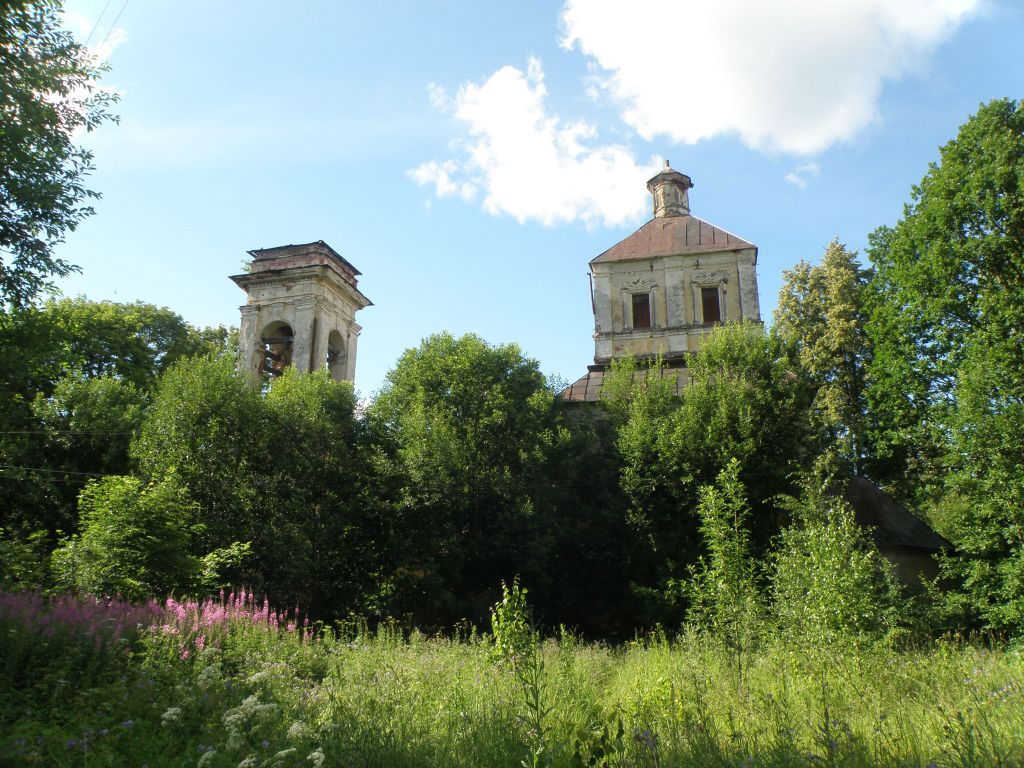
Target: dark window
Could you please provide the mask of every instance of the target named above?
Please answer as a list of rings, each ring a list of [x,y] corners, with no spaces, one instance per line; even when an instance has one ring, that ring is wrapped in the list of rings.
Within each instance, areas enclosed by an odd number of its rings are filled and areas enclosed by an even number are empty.
[[[717,323],[721,321],[719,299],[719,291],[717,287],[703,287],[701,290],[703,321],[706,324]]]
[[[651,329],[650,298],[648,294],[634,294],[632,297],[632,329]]]

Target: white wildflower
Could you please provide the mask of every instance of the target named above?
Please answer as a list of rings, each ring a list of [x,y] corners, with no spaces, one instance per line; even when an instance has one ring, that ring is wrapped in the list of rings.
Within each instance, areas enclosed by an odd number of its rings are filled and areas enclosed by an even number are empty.
[[[314,768],[321,768],[325,760],[325,755],[321,747],[318,747],[315,751],[309,754],[306,759],[311,762]]]
[[[171,707],[164,712],[161,717],[161,723],[165,726],[180,719],[183,710],[179,707]]]
[[[278,752],[273,756],[273,760],[283,759],[297,752],[297,748],[288,748]]]
[[[219,683],[222,677],[219,665],[214,664],[203,667],[196,679],[197,685],[204,690],[208,689]]]
[[[237,764],[237,768],[257,768],[259,764],[259,760],[255,754],[251,754]]]
[[[247,679],[247,683],[252,684],[256,684],[261,682],[271,677],[271,673],[267,670],[260,670],[252,675]]]
[[[227,741],[226,746],[229,751],[235,752],[241,749],[245,742],[242,734],[236,731],[234,731],[229,734]]]
[[[203,754],[199,759],[197,763],[197,768],[202,768],[210,763],[214,758],[216,754],[216,750],[211,749],[203,753]]]
[[[258,696],[253,694],[242,701],[238,709],[245,715],[251,714],[260,704]]]
[[[252,713],[253,717],[258,720],[266,719],[268,717],[274,714],[279,710],[278,705],[271,703],[259,705],[253,708]]]
[[[308,735],[308,728],[303,721],[295,721],[290,727],[287,732],[287,738],[290,740],[300,740]]]

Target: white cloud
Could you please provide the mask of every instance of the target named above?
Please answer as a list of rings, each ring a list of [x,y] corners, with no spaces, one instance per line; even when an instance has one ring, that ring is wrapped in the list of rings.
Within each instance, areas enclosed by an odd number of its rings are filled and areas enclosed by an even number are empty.
[[[479,189],[484,192],[482,205],[488,213],[510,215],[520,222],[531,220],[547,225],[580,220],[588,224],[622,225],[641,216],[646,202],[642,181],[656,171],[656,164],[638,165],[630,148],[620,144],[596,144],[596,127],[584,122],[569,122],[547,113],[545,106],[546,91],[541,63],[532,57],[525,72],[510,65],[496,71],[483,84],[466,83],[451,100],[439,86],[431,85],[427,91],[434,106],[446,110],[465,126],[467,137],[455,146],[460,158],[427,162],[407,172],[420,185],[433,185],[438,197],[457,196],[469,201]]]
[[[623,119],[647,140],[661,135],[685,144],[722,134],[737,134],[746,145],[761,150],[813,154],[852,137],[877,118],[877,101],[883,84],[923,65],[931,53],[982,0],[772,0],[587,0],[567,0],[562,17],[564,47],[580,49],[600,66],[602,88],[621,106]]]
[[[428,96],[431,104],[434,108],[440,111],[447,111],[450,107],[451,101],[448,96],[446,90],[440,85],[431,82],[427,87]]]
[[[806,188],[809,179],[817,176],[820,172],[820,167],[818,163],[812,161],[803,163],[797,166],[791,171],[785,175],[784,180],[796,186],[801,189]]]

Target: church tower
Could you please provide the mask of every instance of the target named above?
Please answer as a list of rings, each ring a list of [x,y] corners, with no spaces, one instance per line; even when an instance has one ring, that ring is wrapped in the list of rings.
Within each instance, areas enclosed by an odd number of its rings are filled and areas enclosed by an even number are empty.
[[[252,259],[249,272],[230,277],[247,295],[247,303],[241,307],[240,346],[240,368],[256,381],[265,373],[278,377],[290,365],[305,373],[328,367],[333,380],[354,380],[358,336],[362,328],[355,321],[355,312],[373,304],[358,289],[358,270],[325,242],[317,242],[248,251]]]
[[[603,373],[613,359],[630,356],[642,359],[660,356],[669,368],[686,369],[688,358],[716,324],[747,320],[761,323],[756,275],[757,246],[690,213],[689,190],[694,187],[690,177],[671,168],[667,161],[664,168],[646,183],[652,196],[653,218],[629,236],[590,261],[594,318],[595,358],[586,375],[563,392],[563,399],[572,402],[599,400]],[[676,379],[681,387],[689,379],[682,370]]]

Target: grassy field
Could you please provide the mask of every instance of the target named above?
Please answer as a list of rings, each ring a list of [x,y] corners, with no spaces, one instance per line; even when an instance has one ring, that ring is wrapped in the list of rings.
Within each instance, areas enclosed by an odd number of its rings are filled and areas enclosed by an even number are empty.
[[[385,627],[371,634],[360,623],[316,634],[293,616],[280,615],[242,595],[196,604],[132,606],[102,600],[43,600],[37,596],[0,593],[0,764],[60,766],[314,766],[921,766],[1024,766],[1024,659],[1019,652],[947,643],[901,652],[878,645],[837,649],[764,646],[738,659],[709,640],[685,635],[672,640],[657,635],[616,648],[582,643],[568,634],[544,642],[528,658],[502,657],[486,635],[440,640]]]

